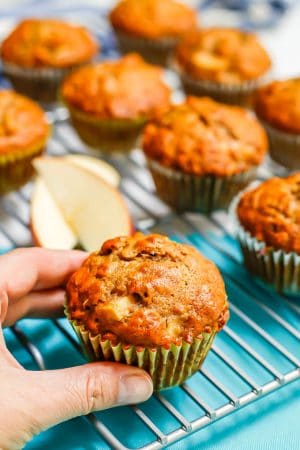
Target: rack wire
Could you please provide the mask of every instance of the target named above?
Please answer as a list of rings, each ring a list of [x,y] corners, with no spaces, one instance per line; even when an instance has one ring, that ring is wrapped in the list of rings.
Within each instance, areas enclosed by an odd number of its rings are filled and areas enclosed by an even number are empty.
[[[93,444],[88,442],[85,433],[79,448],[103,450],[109,448],[120,450],[133,449],[156,450],[168,446],[250,404],[300,378],[300,304],[290,299],[281,297],[265,286],[253,280],[243,267],[241,253],[234,237],[230,220],[225,212],[217,212],[208,218],[199,214],[187,214],[177,215],[156,196],[153,182],[141,152],[136,149],[128,155],[101,156],[118,169],[122,176],[121,190],[133,217],[137,229],[146,232],[156,231],[168,234],[175,240],[193,245],[216,263],[223,275],[230,301],[231,319],[218,336],[201,370],[181,386],[157,394],[142,405],[119,408],[78,419],[76,426],[85,431],[93,430]],[[31,367],[41,370],[58,367],[60,363],[47,341],[49,337],[59,343],[61,352],[70,355],[68,361],[74,365],[84,361],[78,341],[65,318],[51,321],[22,321],[4,333],[9,345],[14,341],[10,349],[23,364],[31,362]],[[32,245],[29,225],[32,182],[21,189],[0,198],[0,250]],[[63,107],[49,114],[49,118],[53,123],[53,134],[46,151],[52,155],[62,155],[68,153],[92,153],[80,141],[73,129],[69,126],[67,114]],[[92,11],[90,14],[80,14],[80,22],[88,26],[101,41],[103,54],[107,57],[113,57],[118,54],[112,44],[113,39],[105,19]],[[268,164],[259,173],[260,178],[267,178],[275,171],[279,174],[285,174],[282,168]],[[166,76],[174,89],[176,99],[180,98],[178,81],[171,72]],[[77,21],[79,16],[68,12],[65,18]],[[127,425],[120,428],[120,422]]]
[[[134,449],[154,450],[163,448],[257,400],[266,395],[300,378],[299,342],[300,338],[300,306],[293,300],[281,297],[252,279],[243,267],[240,252],[231,230],[231,223],[225,212],[218,212],[208,218],[199,214],[175,214],[157,198],[151,177],[146,167],[142,152],[135,150],[128,155],[114,155],[105,158],[120,171],[122,176],[121,190],[135,220],[136,227],[144,232],[156,231],[168,234],[175,240],[193,245],[217,264],[224,277],[230,301],[231,319],[217,338],[201,370],[181,386],[155,395],[151,400],[142,405],[126,407],[137,424],[128,435],[120,435],[117,425],[120,409],[111,412],[110,421],[101,413],[88,415],[85,419],[98,435],[100,449],[108,447],[117,450]],[[0,248],[31,245],[31,235],[29,229],[29,206],[32,184],[29,183],[19,191],[7,195],[0,200]],[[48,147],[48,153],[52,155],[62,155],[68,152],[77,153],[92,153],[80,141],[68,123],[64,109],[49,117],[55,121],[54,133]],[[39,338],[32,338],[31,329],[21,323],[10,329],[20,346],[26,350],[39,370],[47,369],[47,355],[40,350],[39,340],[44,333],[38,333]],[[51,321],[52,331],[63,344],[69,343],[77,354],[81,353],[80,345],[64,318]],[[264,176],[269,174],[267,168],[260,173]]]

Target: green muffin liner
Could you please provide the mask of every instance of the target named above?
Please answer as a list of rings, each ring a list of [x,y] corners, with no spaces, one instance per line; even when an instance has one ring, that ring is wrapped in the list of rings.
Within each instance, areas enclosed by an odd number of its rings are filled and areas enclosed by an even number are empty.
[[[254,167],[248,171],[231,176],[221,177],[210,175],[199,176],[185,173],[164,166],[153,160],[148,158],[148,164],[154,180],[159,197],[177,211],[187,211],[200,212],[208,214],[217,209],[226,209],[234,196],[251,181],[256,177],[257,167]]]
[[[228,84],[220,83],[209,80],[198,80],[191,77],[181,68],[179,66],[176,62],[172,61],[171,65],[178,74],[185,92],[188,95],[201,96],[199,97],[208,96],[220,102],[228,104],[251,107],[255,90],[265,81],[265,76],[255,80],[245,81],[239,84]]]
[[[154,390],[157,391],[175,386],[183,383],[189,377],[199,370],[213,342],[216,332],[208,333],[204,333],[190,344],[184,341],[181,346],[172,344],[169,349],[162,347],[153,348],[123,344],[119,342],[116,346],[109,340],[102,338],[101,334],[93,336],[87,331],[83,325],[79,325],[68,317],[67,309],[65,312],[73,328],[80,339],[84,352],[87,358],[92,361],[113,361],[135,366],[143,369],[149,373],[153,381]]]
[[[269,149],[271,158],[275,161],[291,170],[300,170],[300,134],[294,134],[275,129],[264,121],[262,122],[267,132],[269,141]]]
[[[259,241],[248,232],[244,228],[239,221],[236,211],[238,204],[243,192],[241,192],[233,201],[230,207],[231,214],[235,223],[236,233],[243,255],[246,268],[254,275],[268,284],[281,294],[292,296],[300,296],[300,255],[294,252],[286,252],[282,250],[275,249],[269,246],[263,241]]]
[[[34,169],[31,163],[33,159],[43,153],[45,144],[45,142],[34,147],[24,150],[17,151],[4,154],[0,154],[0,195],[3,195],[24,185],[34,174]]]
[[[82,140],[84,142],[92,148],[106,152],[128,152],[136,147],[140,136],[141,131],[146,122],[146,118],[144,117],[133,119],[101,119],[80,111],[72,106],[65,102],[70,114],[70,118],[73,126]]]
[[[76,66],[69,68],[25,68],[9,63],[2,61],[4,74],[7,76],[16,91],[33,99],[43,103],[53,103],[58,101],[58,90],[61,83],[65,76],[73,70]]]
[[[155,39],[132,36],[116,29],[114,29],[117,38],[120,51],[124,54],[135,52],[139,53],[144,59],[153,64],[167,66],[169,62],[172,53],[178,42],[178,38],[171,37],[167,37]]]

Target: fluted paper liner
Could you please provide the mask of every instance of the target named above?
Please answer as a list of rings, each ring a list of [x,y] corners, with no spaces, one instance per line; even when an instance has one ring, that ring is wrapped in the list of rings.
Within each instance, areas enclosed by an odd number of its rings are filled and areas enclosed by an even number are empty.
[[[169,60],[172,53],[178,41],[178,38],[170,37],[166,37],[155,39],[132,36],[116,29],[115,30],[120,50],[124,54],[132,52],[136,52],[142,55],[144,59],[153,64],[156,64],[164,66],[168,65]]]
[[[98,118],[78,110],[65,102],[66,105],[69,110],[71,120],[74,127],[83,142],[84,142],[92,148],[106,152],[127,152],[136,147],[141,131],[146,121],[145,117],[133,119],[104,119]]]
[[[208,96],[220,102],[236,105],[245,106],[252,106],[252,98],[255,91],[258,87],[266,81],[266,76],[255,80],[244,81],[238,84],[228,84],[206,80],[198,80],[191,77],[181,68],[177,62],[173,61],[171,63],[172,68],[177,72],[180,77],[184,90],[188,95],[203,96]]]
[[[281,294],[293,296],[300,296],[300,256],[295,252],[286,252],[283,250],[273,248],[269,246],[263,241],[258,240],[245,230],[239,221],[236,211],[238,204],[243,192],[241,192],[233,201],[230,207],[230,211],[236,227],[236,234],[242,250],[245,266],[252,274],[271,286]],[[244,191],[251,189],[253,185]]]
[[[170,348],[158,347],[152,348],[119,343],[115,345],[108,339],[104,340],[101,334],[94,336],[82,325],[78,325],[75,321],[69,319],[82,344],[83,349],[88,359],[92,361],[113,361],[135,366],[146,370],[150,375],[153,381],[154,390],[158,391],[167,388],[181,384],[190,376],[199,370],[213,342],[216,332],[208,333],[204,333],[193,341],[191,344],[184,342],[180,345],[171,344]],[[66,315],[68,318],[68,311],[66,310]]]
[[[275,129],[264,121],[262,122],[267,132],[269,141],[269,147],[270,155],[273,160],[286,167],[293,170],[300,170],[300,133],[294,134]]]
[[[44,149],[45,142],[42,142],[31,148],[23,150],[0,154],[0,195],[6,194],[8,192],[16,189],[20,187],[28,181],[35,172],[31,163],[33,158],[40,155]]]
[[[210,175],[199,175],[187,174],[164,166],[153,160],[148,157],[148,164],[155,183],[158,195],[168,204],[178,211],[190,211],[206,213],[208,214],[217,209],[226,209],[234,196],[250,182],[256,177],[257,167],[254,167],[248,171],[230,176],[221,177]]]
[[[68,73],[70,73],[76,66],[69,68],[25,68],[3,61],[3,70],[6,76],[8,77],[16,91],[31,98],[44,103],[53,103],[58,101],[58,89],[62,81]]]

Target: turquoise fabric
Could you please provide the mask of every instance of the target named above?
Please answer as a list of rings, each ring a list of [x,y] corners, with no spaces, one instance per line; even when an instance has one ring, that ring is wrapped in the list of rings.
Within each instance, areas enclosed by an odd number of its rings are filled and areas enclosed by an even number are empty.
[[[298,450],[300,439],[299,419],[300,415],[300,384],[298,380],[270,395],[210,425],[206,428],[168,447],[175,450],[196,449],[212,450],[217,449],[246,449]],[[299,320],[283,302],[285,301],[267,289],[264,293],[260,284],[254,283],[242,266],[225,257],[223,253],[210,245],[206,239],[195,233],[186,237],[173,235],[174,240],[187,240],[217,263],[224,276],[228,294],[232,304],[238,306],[267,331],[283,343],[286,348],[296,355],[300,356],[299,342],[256,307],[252,296],[265,294],[264,303],[270,306],[299,330]],[[70,366],[84,363],[84,359],[50,320],[23,320],[18,325],[41,352],[45,359],[46,368],[51,369]],[[110,447],[97,435],[85,418],[77,418],[43,433],[26,446],[26,450],[39,449],[99,449],[104,450]],[[122,443],[130,448],[139,448],[155,438],[128,407],[98,413],[98,417],[112,430]],[[248,342],[254,341],[256,350],[284,374],[293,369],[293,365],[262,340],[254,339],[253,331],[248,327],[232,312],[229,326]],[[237,363],[258,383],[267,383],[273,377],[239,349],[222,331],[216,339],[217,347],[221,349]],[[203,366],[237,396],[250,392],[250,388],[227,367],[214,353],[211,351]],[[213,408],[217,408],[227,402],[225,396],[217,391],[201,374],[197,374],[186,382],[191,387]],[[179,427],[178,423],[153,397],[140,408],[147,413],[163,432],[167,433]],[[163,394],[188,420],[193,420],[203,414],[198,406],[178,387]],[[21,363],[29,369],[36,369],[32,359],[19,343],[11,330],[6,330],[5,335],[8,347]],[[239,251],[234,240],[227,236],[218,239],[219,249],[230,249],[231,253],[240,259]],[[74,336],[70,326],[64,318],[59,321],[66,331]],[[246,291],[250,285],[251,292]],[[210,238],[217,239],[214,234]],[[239,288],[238,281],[243,288]]]

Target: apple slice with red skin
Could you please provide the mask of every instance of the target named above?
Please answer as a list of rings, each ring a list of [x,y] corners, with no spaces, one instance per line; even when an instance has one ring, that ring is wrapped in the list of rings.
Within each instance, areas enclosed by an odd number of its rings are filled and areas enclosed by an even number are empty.
[[[111,238],[122,235],[130,235],[133,231],[133,225],[126,205],[118,190],[110,185],[99,176],[87,169],[75,163],[70,159],[58,157],[46,157],[36,158],[33,163],[36,170],[43,180],[53,199],[60,210],[64,218],[66,223],[77,238],[81,246],[88,251],[94,251],[99,249],[104,241]],[[38,236],[38,230],[35,231],[35,223],[32,222],[33,235]],[[55,233],[60,232],[54,229]]]

